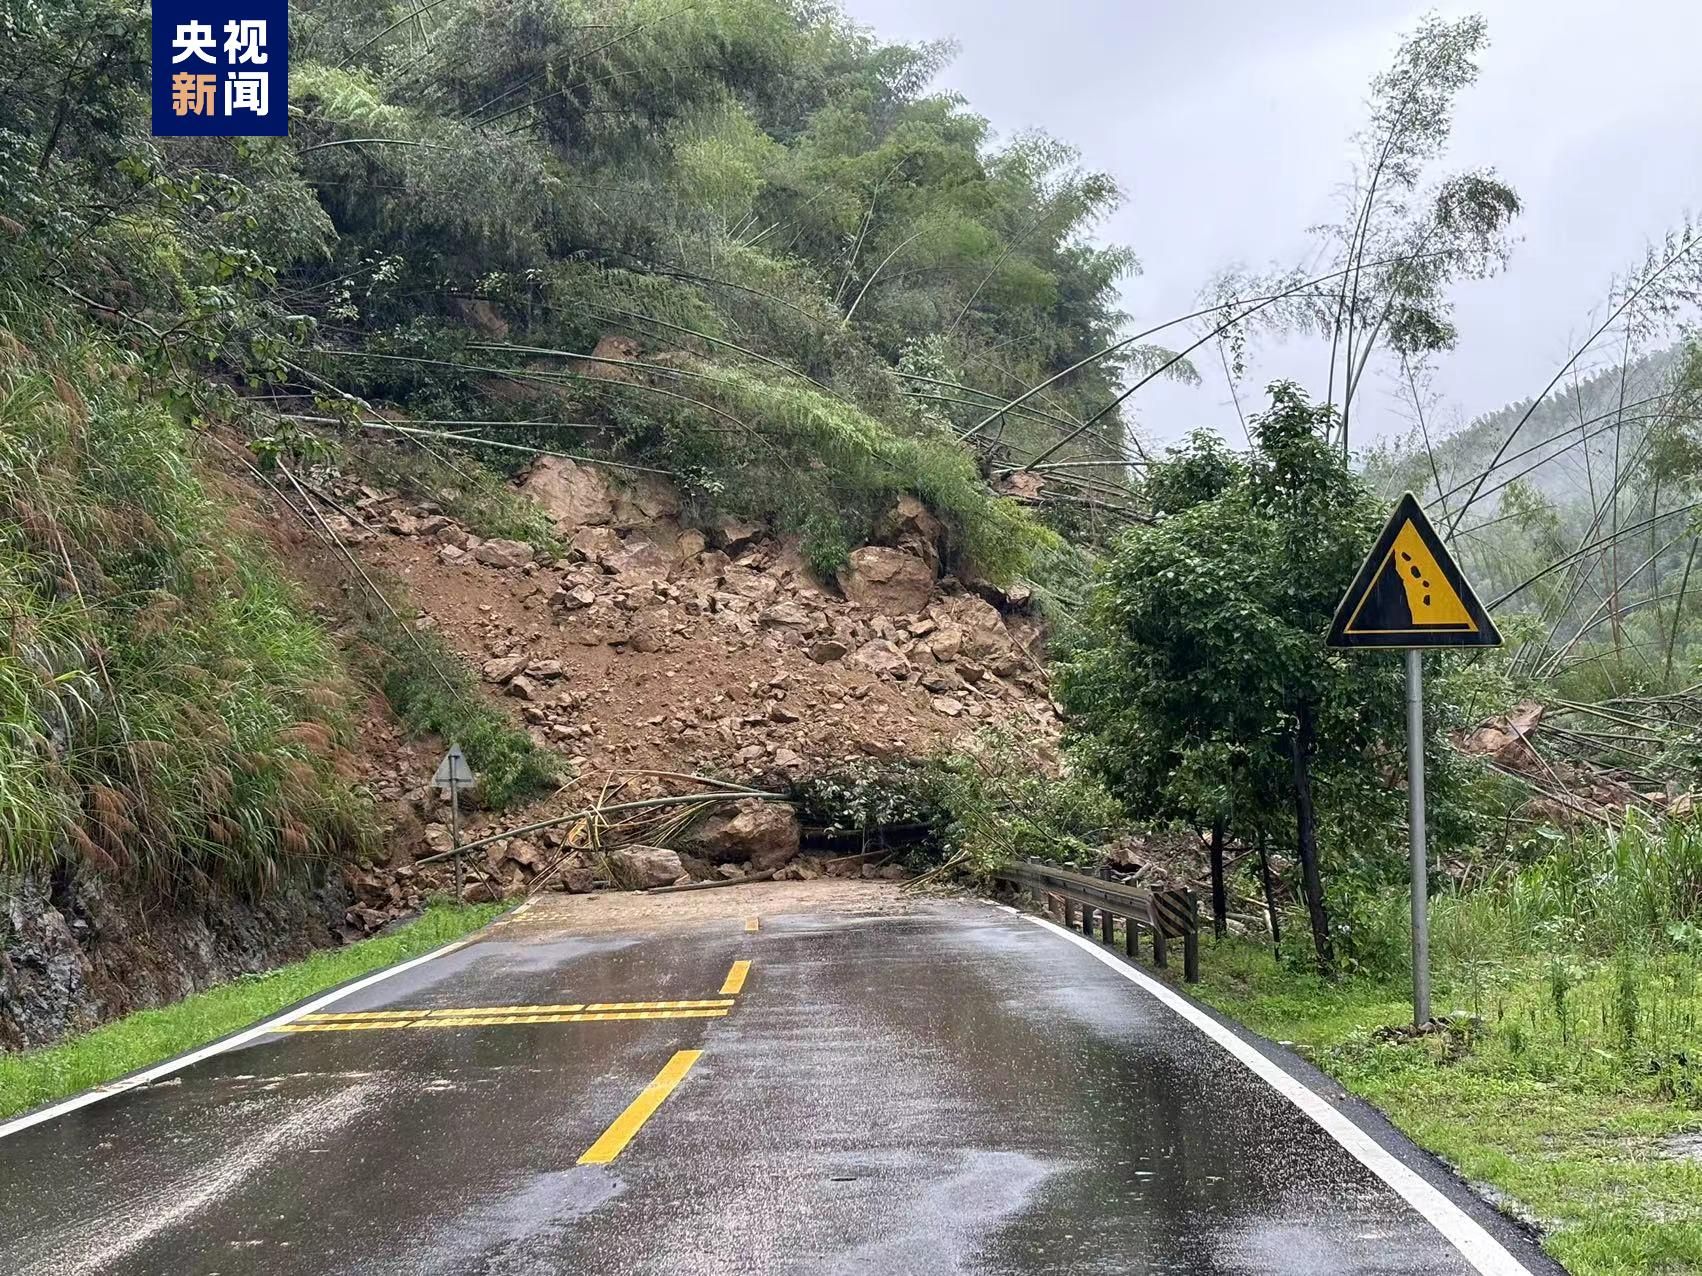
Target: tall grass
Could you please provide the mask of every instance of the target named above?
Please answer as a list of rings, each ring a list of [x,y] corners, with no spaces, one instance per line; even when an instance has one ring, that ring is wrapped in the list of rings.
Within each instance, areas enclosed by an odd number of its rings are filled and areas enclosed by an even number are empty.
[[[346,856],[369,836],[369,810],[350,782],[344,746],[352,741],[349,683],[329,642],[261,547],[235,532],[194,473],[190,436],[150,390],[138,360],[111,343],[26,311],[15,302],[0,302],[0,871],[45,870],[61,864],[87,864],[171,890],[216,881],[252,894],[266,890],[299,864]]]
[[[1702,1104],[1702,826],[1675,821],[1656,824],[1633,813],[1618,828],[1538,835],[1523,862],[1510,861],[1501,872],[1467,889],[1445,889],[1431,899],[1431,950],[1438,1012],[1465,1011],[1479,1021],[1471,1048],[1483,1059],[1545,1080],[1622,1087],[1661,1098]],[[1403,984],[1410,972],[1408,899],[1394,891],[1360,913],[1362,950],[1380,957],[1363,971],[1373,979]]]
[[[1014,501],[992,494],[980,477],[973,456],[947,431],[889,422],[812,385],[737,367],[703,365],[692,395],[715,405],[713,416],[694,406],[640,406],[609,391],[606,408],[637,445],[684,479],[688,489],[717,505],[803,533],[805,553],[819,572],[832,572],[851,547],[866,542],[879,520],[902,493],[920,498],[947,528],[950,563],[1001,583],[1032,573],[1042,558],[1060,551],[1061,539]]]
[[[1596,959],[1625,950],[1658,950],[1680,941],[1702,916],[1702,827],[1677,820],[1656,824],[1632,812],[1618,828],[1569,834],[1547,831],[1540,838],[1541,853],[1524,863],[1509,863],[1499,875],[1468,891],[1445,891],[1432,902],[1434,925],[1446,952],[1499,951],[1512,955],[1562,951]]]
[[[1432,955],[1440,966],[1509,961],[1558,953],[1595,962],[1625,951],[1662,952],[1702,937],[1702,825],[1678,821],[1654,822],[1632,811],[1618,827],[1571,831],[1542,829],[1523,847],[1523,854],[1462,889],[1446,885],[1430,899]],[[1381,895],[1356,911],[1354,922],[1361,963],[1371,975],[1406,975],[1410,932],[1409,902],[1404,890]]]

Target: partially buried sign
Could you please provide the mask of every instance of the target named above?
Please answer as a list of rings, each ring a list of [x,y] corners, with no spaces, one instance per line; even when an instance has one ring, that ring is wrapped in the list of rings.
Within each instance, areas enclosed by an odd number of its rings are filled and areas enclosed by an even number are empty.
[[[432,782],[435,787],[447,791],[455,791],[470,787],[476,782],[476,778],[468,765],[458,744],[452,744],[435,773]]]
[[[1501,645],[1502,637],[1412,493],[1404,494],[1335,612],[1327,644],[1336,648],[1396,648],[1491,647]]]

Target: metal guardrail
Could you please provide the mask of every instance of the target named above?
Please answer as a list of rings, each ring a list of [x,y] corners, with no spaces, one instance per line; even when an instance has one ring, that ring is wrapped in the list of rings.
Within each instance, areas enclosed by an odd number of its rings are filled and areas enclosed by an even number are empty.
[[[1185,982],[1199,982],[1198,905],[1194,892],[1183,890],[1147,890],[1032,861],[1010,864],[994,872],[994,879],[1028,892],[1042,912],[1053,915],[1055,902],[1064,924],[1093,939],[1096,914],[1102,943],[1114,945],[1116,919],[1123,920],[1123,951],[1131,958],[1139,958],[1141,930],[1150,934],[1153,963],[1160,968],[1167,967],[1169,940],[1182,939]]]

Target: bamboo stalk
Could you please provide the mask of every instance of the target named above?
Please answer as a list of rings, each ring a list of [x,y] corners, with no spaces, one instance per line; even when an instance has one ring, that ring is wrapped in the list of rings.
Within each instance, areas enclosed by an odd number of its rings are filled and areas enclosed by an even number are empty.
[[[656,895],[694,891],[762,882],[774,878],[780,870],[774,869],[758,873],[742,875],[734,878],[716,879],[650,888],[641,893],[648,895]]]

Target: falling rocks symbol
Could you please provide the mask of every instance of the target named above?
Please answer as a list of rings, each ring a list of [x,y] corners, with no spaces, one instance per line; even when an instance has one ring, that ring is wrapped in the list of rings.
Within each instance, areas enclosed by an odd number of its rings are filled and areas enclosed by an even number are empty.
[[[1409,492],[1402,497],[1337,609],[1327,644],[1333,647],[1414,648],[1500,646],[1501,636],[1414,496]]]

